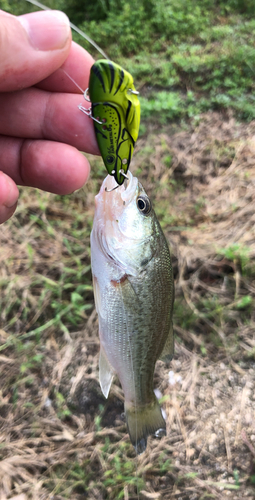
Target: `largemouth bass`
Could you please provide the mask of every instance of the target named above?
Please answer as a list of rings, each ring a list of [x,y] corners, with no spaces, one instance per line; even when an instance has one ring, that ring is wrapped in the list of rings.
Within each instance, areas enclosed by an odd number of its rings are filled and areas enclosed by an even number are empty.
[[[146,448],[148,435],[155,434],[160,437],[165,434],[166,424],[153,390],[153,379],[155,364],[158,359],[168,360],[172,358],[174,344],[173,340],[172,317],[174,289],[171,260],[168,245],[149,199],[140,182],[128,172],[128,182],[111,192],[107,192],[116,185],[113,176],[107,176],[96,198],[96,207],[91,240],[92,269],[96,307],[99,319],[100,352],[99,367],[99,378],[103,394],[107,399],[113,377],[117,373],[124,393],[126,421],[131,441],[138,453],[142,453]]]

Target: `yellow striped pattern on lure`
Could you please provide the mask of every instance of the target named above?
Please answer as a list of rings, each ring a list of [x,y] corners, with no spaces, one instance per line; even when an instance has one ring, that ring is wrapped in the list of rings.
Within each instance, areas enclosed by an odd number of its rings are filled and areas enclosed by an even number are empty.
[[[140,118],[140,103],[137,96],[138,92],[135,89],[132,76],[120,66],[109,60],[98,60],[93,65],[90,72],[89,89],[89,96],[91,103],[91,112],[94,122],[94,126],[98,144],[104,163],[109,174],[114,176],[115,180],[119,185],[123,184],[125,178],[121,172],[127,173],[133,154],[135,143],[138,137]]]

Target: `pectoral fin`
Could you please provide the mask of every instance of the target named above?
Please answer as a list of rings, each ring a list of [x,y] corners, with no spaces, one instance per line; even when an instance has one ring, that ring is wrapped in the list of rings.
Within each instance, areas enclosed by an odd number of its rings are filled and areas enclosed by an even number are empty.
[[[100,348],[99,367],[99,378],[101,389],[106,399],[108,396],[113,378],[115,373],[106,356],[102,347]]]
[[[174,343],[173,328],[172,323],[170,329],[170,330],[168,335],[164,346],[159,358],[161,360],[164,362],[168,362],[171,361],[172,358],[174,353]]]
[[[102,302],[101,297],[100,288],[96,277],[94,275],[93,278],[93,287],[95,304],[98,315],[102,317],[103,318],[105,317],[105,313]]]

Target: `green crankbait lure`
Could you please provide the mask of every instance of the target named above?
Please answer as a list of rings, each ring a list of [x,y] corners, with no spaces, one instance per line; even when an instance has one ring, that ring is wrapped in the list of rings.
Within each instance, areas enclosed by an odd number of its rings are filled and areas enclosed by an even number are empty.
[[[132,76],[126,71],[118,65],[108,59],[96,61],[91,69],[90,76],[89,87],[84,94],[84,98],[92,104],[89,110],[80,104],[79,109],[91,117],[94,121],[95,130],[99,147],[104,163],[109,174],[113,175],[118,185],[123,184],[132,158],[135,143],[138,137],[139,126],[140,122],[140,104],[137,95],[140,93],[135,90]],[[70,23],[70,26],[97,49],[104,57],[107,57],[100,47],[76,26]],[[52,10],[37,0],[25,0],[28,2],[45,10]],[[71,77],[63,70],[68,77],[73,81]]]
[[[98,144],[104,163],[109,174],[114,176],[116,181],[119,185],[123,184],[127,172],[132,158],[135,143],[138,137],[140,118],[140,104],[137,95],[140,93],[135,90],[132,76],[120,66],[109,60],[99,60],[93,64],[90,74],[89,87],[84,94],[84,98],[91,102],[91,108],[88,110],[80,104],[79,108],[93,119]]]

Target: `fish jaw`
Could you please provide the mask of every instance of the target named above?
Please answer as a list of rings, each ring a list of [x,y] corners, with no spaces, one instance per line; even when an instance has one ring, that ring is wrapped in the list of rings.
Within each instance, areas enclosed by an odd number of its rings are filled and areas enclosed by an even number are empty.
[[[116,187],[116,182],[113,176],[108,175],[104,180],[100,189],[99,193],[95,197],[95,202],[96,208],[95,219],[99,222],[100,220],[102,224],[108,221],[113,221],[120,218],[123,212],[124,208],[128,205],[135,195],[138,185],[138,181],[129,170],[128,175],[128,184],[126,189],[124,185],[119,186],[116,190],[109,193],[109,189],[110,190]]]

